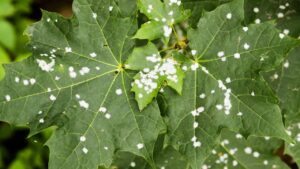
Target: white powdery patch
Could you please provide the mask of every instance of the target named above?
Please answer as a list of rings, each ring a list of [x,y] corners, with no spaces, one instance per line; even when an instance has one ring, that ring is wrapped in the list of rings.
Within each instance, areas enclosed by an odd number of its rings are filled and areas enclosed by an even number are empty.
[[[169,5],[177,4],[179,7],[181,4],[181,0],[170,0]]]
[[[19,77],[15,77],[15,82],[18,83],[20,82],[20,78]]]
[[[161,61],[161,58],[156,54],[151,55],[153,56],[148,56],[147,55],[146,60],[151,62],[156,63]]]
[[[191,114],[195,117],[195,116],[199,116],[200,114],[200,113],[204,112],[205,108],[204,107],[200,107],[196,109],[192,111],[191,110]]]
[[[111,114],[107,113],[105,115],[106,120],[107,119],[111,119]]]
[[[107,112],[107,108],[104,107],[100,107],[99,110],[99,112],[106,113]]]
[[[85,146],[82,150],[84,154],[87,154],[88,152],[88,150]]]
[[[36,83],[36,79],[33,78],[32,77],[29,81],[31,85],[34,85]]]
[[[150,13],[151,13],[153,9],[153,5],[149,4],[151,5],[148,5],[148,7],[147,12]]]
[[[48,63],[44,60],[37,59],[36,62],[37,60],[38,65],[43,71],[50,72],[54,70],[54,68],[53,68],[55,65],[55,60],[53,59],[52,58],[50,63]]]
[[[49,97],[51,101],[55,101],[56,99],[57,98],[53,95],[52,95]]]
[[[81,136],[80,139],[81,142],[85,142],[86,141],[86,137],[85,136]]]
[[[240,54],[239,53],[235,53],[234,56],[235,59],[240,59]]]
[[[258,24],[262,23],[261,22],[261,21],[258,17],[256,20],[255,18],[255,23]]]
[[[246,32],[250,29],[247,27],[243,27],[243,31]]]
[[[170,37],[170,36],[172,32],[172,28],[168,26],[164,26],[163,28],[164,32],[164,36],[166,37]]]
[[[143,143],[138,143],[136,146],[138,150],[139,148],[139,150],[143,148],[144,148],[144,144]]]
[[[10,95],[6,95],[5,98],[5,99],[8,103],[11,99],[11,96]]]
[[[197,50],[192,50],[191,52],[194,57],[197,53]]]
[[[289,61],[286,61],[283,66],[286,68],[289,68]]]
[[[79,72],[81,75],[84,75],[89,73],[90,71],[91,70],[87,67],[82,67]]]
[[[194,71],[195,71],[199,68],[199,64],[197,63],[193,63],[191,66],[191,70]]]
[[[96,13],[92,13],[92,16],[95,20],[97,18],[97,14]]]
[[[247,50],[250,48],[250,45],[247,43],[244,44],[244,49]]]
[[[197,141],[197,137],[195,136],[193,136],[191,140],[193,142],[193,146],[194,148],[201,147],[201,142],[199,141]]]
[[[253,10],[254,13],[259,13],[259,11],[260,11],[258,7],[254,7]]]
[[[93,52],[93,53],[88,54],[93,58],[94,58],[98,55],[97,54]]]
[[[109,6],[109,11],[112,11],[113,10],[113,6]]]
[[[225,97],[224,100],[224,104],[225,114],[228,115],[230,114],[230,110],[232,107],[231,100],[230,99],[231,89],[227,89],[225,93],[224,92]]]
[[[130,165],[132,167],[136,167],[136,163],[135,162],[131,162]]]
[[[66,53],[68,53],[72,52],[72,48],[70,47],[66,47],[65,50]]]
[[[84,100],[80,100],[79,103],[80,107],[87,109],[89,108],[89,103],[88,103]]]
[[[250,147],[246,147],[244,150],[245,153],[247,154],[251,154],[252,153],[252,149]]]
[[[44,123],[44,119],[42,117],[40,120],[39,118],[39,123],[42,123],[40,124]]]
[[[116,89],[116,94],[118,95],[122,95],[123,91],[122,93],[122,89]]]
[[[176,83],[178,82],[178,76],[176,75],[177,71],[175,66],[177,65],[177,62],[172,59],[167,59],[163,61],[163,62],[156,65],[155,65],[154,69],[149,71],[148,73],[140,72],[140,79],[136,79],[134,83],[136,84],[138,88],[142,89],[143,88],[147,94],[148,94],[154,91],[153,90],[157,89],[158,85],[155,81],[156,80],[160,77],[158,76],[166,76],[168,80],[170,80]]]
[[[232,19],[232,15],[233,14],[229,13],[227,15],[226,13],[226,17],[228,20]]]

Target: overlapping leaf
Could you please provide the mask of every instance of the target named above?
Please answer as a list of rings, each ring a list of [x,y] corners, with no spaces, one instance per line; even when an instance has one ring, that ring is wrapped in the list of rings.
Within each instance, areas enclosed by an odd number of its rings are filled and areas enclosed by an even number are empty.
[[[297,41],[287,37],[281,38],[273,23],[267,23],[252,25],[246,27],[241,25],[244,18],[243,2],[238,0],[218,7],[215,11],[209,13],[205,13],[198,23],[197,29],[189,31],[190,46],[195,59],[190,63],[186,63],[183,67],[188,67],[184,84],[182,97],[170,91],[166,91],[166,98],[169,108],[168,112],[169,120],[169,128],[170,140],[172,144],[177,146],[181,153],[185,155],[186,159],[190,161],[192,168],[199,168],[213,145],[218,135],[218,127],[227,127],[246,135],[269,136],[278,137],[286,140],[291,141],[284,128],[279,107],[276,105],[277,101],[272,91],[262,79],[259,72],[273,68],[280,63],[291,48],[296,45]]]
[[[132,50],[134,42],[131,38],[136,30],[136,22],[134,18],[126,17],[136,13],[135,7],[125,1],[121,0],[117,3],[126,4],[119,8],[114,2],[106,1],[75,0],[73,6],[75,17],[69,20],[55,14],[44,12],[42,21],[29,28],[27,33],[31,38],[30,44],[33,54],[30,58],[22,62],[5,66],[6,76],[4,80],[0,82],[0,119],[15,125],[26,125],[30,127],[32,135],[49,126],[58,126],[57,130],[47,144],[50,148],[49,169],[97,168],[99,164],[107,166],[111,164],[114,154],[117,150],[127,151],[142,157],[154,167],[152,153],[157,137],[164,127],[157,104],[153,103],[140,113],[131,91],[132,74],[122,69],[122,65]]]

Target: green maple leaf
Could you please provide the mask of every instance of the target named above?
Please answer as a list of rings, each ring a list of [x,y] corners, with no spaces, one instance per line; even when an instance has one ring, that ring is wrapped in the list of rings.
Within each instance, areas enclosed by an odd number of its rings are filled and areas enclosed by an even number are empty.
[[[0,82],[0,120],[9,122],[14,125],[25,125],[29,127],[32,135],[50,126],[58,126],[57,130],[47,143],[50,149],[49,169],[97,168],[98,164],[109,166],[112,162],[114,154],[119,151],[127,151],[144,158],[150,165],[154,166],[152,156],[154,145],[158,136],[164,129],[164,125],[156,102],[154,102],[141,112],[134,100],[134,96],[130,91],[133,74],[123,69],[122,65],[132,50],[134,42],[131,38],[136,30],[136,20],[130,16],[136,14],[135,7],[123,0],[118,1],[127,6],[119,7],[109,1],[97,1],[75,0],[73,6],[75,16],[71,19],[66,19],[56,14],[44,12],[42,20],[28,29],[27,33],[31,39],[32,56],[26,60],[22,62],[4,66],[6,71],[6,78]]]
[[[189,30],[188,37],[194,59],[182,65],[188,67],[181,97],[173,92],[168,90],[165,95],[168,107],[168,124],[170,141],[189,161],[193,168],[199,168],[214,145],[218,137],[218,131],[219,127],[227,127],[235,131],[243,133],[244,135],[269,136],[281,138],[289,142],[292,141],[285,131],[283,124],[280,110],[277,104],[278,102],[273,92],[261,76],[259,72],[268,70],[277,66],[283,59],[290,49],[296,45],[298,41],[288,37],[281,38],[280,33],[272,22],[249,25],[248,27],[241,25],[244,19],[243,1],[235,0],[237,1],[220,6],[214,12],[205,13],[200,20],[196,29]]]
[[[202,168],[225,169],[223,168],[232,169],[236,168],[241,169],[246,169],[269,168],[273,168],[288,169],[289,167],[282,161],[280,159],[276,154],[277,149],[282,145],[282,141],[276,139],[265,137],[267,138],[251,137],[246,140],[243,138],[241,134],[237,134],[228,130],[224,130],[222,133],[221,140],[219,144],[216,148],[212,150],[211,156],[207,159],[202,167]]]

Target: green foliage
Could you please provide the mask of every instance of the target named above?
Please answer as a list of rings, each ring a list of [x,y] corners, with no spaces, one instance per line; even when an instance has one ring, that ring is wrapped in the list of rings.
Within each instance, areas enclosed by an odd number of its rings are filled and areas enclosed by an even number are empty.
[[[72,168],[151,169],[247,168],[289,168],[275,153],[285,145],[285,151],[299,163],[299,100],[299,47],[300,41],[287,35],[299,36],[298,7],[288,20],[278,14],[278,8],[283,8],[278,2],[266,7],[267,1],[246,1],[240,0],[228,1],[148,0],[129,1],[125,0],[116,0],[112,2],[105,0],[97,1],[75,0],[73,5],[74,17],[68,20],[55,13],[43,12],[42,20],[28,28],[26,33],[29,37],[32,56],[22,62],[5,65],[6,76],[0,83],[0,119],[14,125],[27,125],[30,129],[30,137],[51,126],[58,126],[46,144],[50,150],[49,169]],[[147,17],[148,21],[139,27],[139,18]],[[268,78],[274,71],[279,72],[275,78]],[[279,20],[267,21],[274,18],[269,16],[279,16]],[[20,168],[19,160],[12,164]],[[284,4],[285,10],[290,5]],[[32,153],[25,150],[24,154]],[[287,11],[283,16],[289,16]],[[279,78],[279,82],[274,81]]]

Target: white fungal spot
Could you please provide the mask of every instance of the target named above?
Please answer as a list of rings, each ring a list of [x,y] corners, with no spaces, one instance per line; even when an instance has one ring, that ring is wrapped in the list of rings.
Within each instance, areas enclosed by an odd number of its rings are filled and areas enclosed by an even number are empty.
[[[99,112],[106,113],[107,111],[108,110],[104,107],[100,107],[99,110]]]
[[[161,58],[156,54],[154,54],[151,56],[146,57],[146,60],[151,62],[156,63],[161,61]]]
[[[253,157],[258,158],[260,155],[261,154],[255,151],[254,153],[253,151]]]
[[[247,43],[244,44],[244,49],[247,50],[250,48],[250,45]]]
[[[282,40],[285,36],[285,34],[281,33],[279,33],[280,40],[281,38]]]
[[[218,57],[222,57],[226,54],[225,53],[224,51],[220,51],[219,53],[218,51],[218,55],[217,53]]]
[[[197,128],[199,124],[198,122],[194,122],[193,124],[193,128]]]
[[[235,159],[232,163],[233,166],[237,166],[238,164],[238,163]]]
[[[235,59],[240,59],[240,54],[239,53],[235,53],[234,56]]]
[[[80,100],[79,103],[80,107],[87,109],[89,108],[89,104],[84,100]]]
[[[225,81],[227,82],[225,83],[230,83],[231,81],[231,80],[228,76]]]
[[[222,110],[223,109],[223,105],[219,104],[217,106],[216,104],[216,108],[219,110]]]
[[[95,53],[90,53],[89,55],[93,58],[94,58],[98,55]]]
[[[10,95],[6,95],[5,98],[8,103],[11,99],[11,96]]]
[[[191,52],[194,57],[197,53],[197,50],[192,50]]]
[[[55,60],[53,59],[52,58],[50,63],[47,63],[47,62],[43,60],[38,59],[36,60],[38,64],[38,65],[43,71],[50,72],[54,70],[53,68],[55,64]]]
[[[81,136],[80,139],[81,142],[85,142],[86,141],[86,137],[85,136]]]
[[[131,162],[130,165],[132,167],[136,167],[136,163],[135,162]]]
[[[44,119],[42,117],[40,120],[39,118],[39,123],[44,123]]]
[[[81,75],[84,75],[89,73],[90,71],[91,70],[87,67],[82,67],[79,72]]]
[[[284,29],[283,32],[286,36],[287,35],[291,32],[287,29]]]
[[[283,18],[284,16],[284,14],[280,12],[280,13],[277,14],[278,19],[279,18]]]
[[[268,165],[269,164],[268,160],[264,160],[263,163],[264,165]]]
[[[72,52],[72,48],[70,47],[66,47],[65,50],[66,53],[68,53]]]
[[[231,18],[232,20],[232,15],[233,14],[230,13],[226,14],[226,18],[230,20]]]
[[[285,9],[287,8],[283,5],[280,5],[279,8],[280,9],[284,10]]]
[[[202,99],[203,99],[207,96],[203,93],[198,96]]]
[[[191,66],[191,70],[195,71],[196,70],[199,68],[199,64],[195,62],[195,64],[194,62]]]
[[[113,10],[113,6],[109,6],[109,11],[112,11]]]
[[[246,32],[250,29],[247,27],[243,27],[243,31]]]
[[[20,78],[19,77],[15,77],[15,82],[18,83],[20,82]]]
[[[256,20],[255,18],[255,23],[258,24],[262,23],[261,22],[261,21],[258,17]]]
[[[259,13],[259,11],[260,11],[258,7],[254,7],[253,10],[254,13]]]
[[[141,149],[144,148],[144,144],[140,143],[139,143],[135,146],[137,146],[137,149]]]
[[[92,13],[92,16],[95,20],[97,18],[97,14],[96,13]]]
[[[164,36],[166,37],[170,37],[170,36],[172,32],[172,28],[168,26],[164,26],[163,28],[164,32]]]
[[[52,95],[49,97],[51,101],[55,101],[56,99],[57,98],[53,95]]]
[[[122,95],[123,91],[122,93],[122,89],[116,89],[116,91],[115,91],[117,95]]]
[[[238,116],[242,116],[244,114],[242,112],[238,112],[237,114]]]
[[[84,146],[82,150],[84,154],[87,154],[88,153],[88,149],[85,147]]]
[[[290,62],[286,61],[283,66],[286,68],[290,67],[289,66],[289,63]]]
[[[32,78],[29,80],[31,85],[34,85],[36,83],[36,79]]]
[[[245,153],[247,154],[251,154],[252,153],[252,149],[250,147],[246,147],[244,150]]]
[[[236,133],[236,138],[239,139],[241,139],[243,136],[242,135],[238,133],[237,135]]]
[[[107,113],[106,115],[105,113],[105,118],[107,119],[111,119],[111,114]]]
[[[40,111],[38,113],[39,115],[43,113],[44,112]]]

